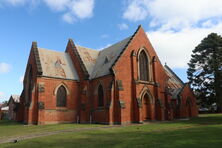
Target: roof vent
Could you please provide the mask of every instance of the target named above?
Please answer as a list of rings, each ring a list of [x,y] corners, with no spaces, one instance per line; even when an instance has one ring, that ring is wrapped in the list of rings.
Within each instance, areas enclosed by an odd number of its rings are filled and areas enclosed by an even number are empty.
[[[61,60],[59,59],[55,62],[55,66],[56,68],[60,68],[61,66]]]

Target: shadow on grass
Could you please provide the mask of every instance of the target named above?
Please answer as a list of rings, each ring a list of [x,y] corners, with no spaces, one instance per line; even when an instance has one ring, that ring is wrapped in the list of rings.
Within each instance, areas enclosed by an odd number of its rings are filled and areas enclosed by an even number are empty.
[[[183,121],[178,121],[181,122],[191,124],[207,125],[213,125],[222,124],[222,114],[209,114],[205,115],[199,115],[199,117],[195,117],[190,119],[191,120]]]
[[[23,123],[9,120],[0,120],[0,126],[4,126],[17,125],[23,125]]]
[[[216,148],[220,148],[222,144],[222,139],[221,141],[222,133],[222,125],[213,125],[211,126],[204,126],[196,127],[188,129],[179,129],[166,131],[152,132],[139,129],[136,131],[130,131],[114,129],[112,130],[86,131],[88,132],[62,134],[49,137],[40,138],[29,140],[18,142],[20,143],[3,145],[6,148],[10,148],[14,147],[19,148],[29,147],[36,148],[42,147],[47,148],[51,147],[62,148],[71,148],[75,147],[80,148],[93,148],[108,147],[122,148],[127,147],[125,148],[132,147],[141,147],[173,148],[185,148],[189,147],[190,148],[195,147],[207,148],[211,147]]]

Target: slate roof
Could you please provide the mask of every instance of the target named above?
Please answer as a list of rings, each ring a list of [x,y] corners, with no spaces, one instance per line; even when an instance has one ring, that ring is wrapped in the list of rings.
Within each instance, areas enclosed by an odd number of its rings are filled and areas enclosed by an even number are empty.
[[[115,62],[123,51],[126,46],[129,42],[132,36],[130,36],[123,40],[104,49],[99,51],[94,49],[84,47],[77,45],[76,46],[77,51],[82,60],[85,67],[89,75],[89,79],[92,79],[111,74],[110,69]],[[52,50],[42,48],[38,48],[38,50],[39,58],[42,70],[42,75],[50,77],[63,78],[75,80],[79,80],[79,78],[76,70],[74,66],[68,53],[64,52],[60,52]]]
[[[82,60],[84,65],[86,68],[89,75],[89,79],[92,79],[96,78],[110,74],[110,69],[120,55],[126,45],[127,45],[131,38],[131,36],[123,40],[106,48],[99,51],[99,50],[92,49],[80,46],[77,45],[76,48]]]
[[[169,66],[165,65],[164,66],[165,71],[169,78],[168,81],[168,90],[170,94],[171,92],[172,98],[176,99],[177,98],[178,98],[179,93],[182,91],[185,85],[183,81],[171,70]]]
[[[139,26],[137,30],[132,36],[128,37],[123,40],[104,49],[99,51],[99,50],[92,49],[80,46],[75,46],[74,50],[77,50],[78,57],[80,57],[80,59],[89,75],[89,79],[93,79],[107,75],[111,74],[110,70],[112,67],[116,62],[132,39],[141,26]],[[40,48],[37,48],[37,47],[37,43],[35,43],[33,47],[36,47],[38,51],[35,50],[34,49],[37,61],[37,65],[39,68],[39,73],[44,76],[63,78],[77,80],[79,80],[76,69],[75,68],[68,53],[64,52],[59,52],[51,50]]]
[[[61,78],[75,80],[79,80],[79,78],[76,70],[74,66],[68,53],[55,51],[42,48],[38,48],[39,57],[42,69],[42,75],[45,76],[57,78]]]
[[[127,45],[131,38],[131,36],[115,44],[100,51],[98,57],[96,61],[96,63],[91,74],[90,75],[90,79],[92,79],[103,76],[110,74],[110,69],[118,58],[123,50],[124,50],[125,46]]]

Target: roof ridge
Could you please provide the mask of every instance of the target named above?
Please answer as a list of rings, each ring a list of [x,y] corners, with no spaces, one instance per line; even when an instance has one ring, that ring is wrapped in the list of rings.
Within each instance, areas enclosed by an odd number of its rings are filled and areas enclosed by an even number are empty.
[[[39,51],[38,52],[37,42],[32,42],[32,47],[34,54],[36,64],[37,68],[37,73],[41,75],[42,75],[43,72],[42,67],[40,60]]]
[[[133,36],[129,36],[125,38],[107,47],[106,47],[101,50],[98,51],[103,51],[109,49],[111,47],[121,43],[122,42],[127,39]]]
[[[184,85],[185,84],[176,74],[169,66],[165,64],[164,67],[168,69],[180,82]]]
[[[42,48],[43,47],[38,47],[38,49],[43,50],[47,50],[48,51],[61,53],[67,53],[65,52],[52,49]]]
[[[94,49],[87,47],[82,46],[80,45],[76,45],[76,46],[84,48],[95,51],[99,52],[101,50]]]
[[[85,79],[88,79],[89,78],[89,74],[83,61],[74,43],[72,39],[69,39],[69,43],[70,43],[72,50],[73,48],[74,54],[76,54],[77,59],[80,63],[80,67],[81,67],[85,76]]]
[[[116,63],[119,59],[125,50],[131,42],[134,37],[142,26],[140,24],[134,33],[130,38],[130,39],[123,49],[122,51],[115,61],[112,65],[111,67],[115,66]]]

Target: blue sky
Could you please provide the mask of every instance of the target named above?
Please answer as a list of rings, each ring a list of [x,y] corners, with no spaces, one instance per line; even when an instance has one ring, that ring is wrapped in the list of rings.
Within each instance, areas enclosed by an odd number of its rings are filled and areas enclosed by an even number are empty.
[[[163,64],[166,62],[184,81],[187,81],[186,76],[187,62],[189,61],[191,52],[208,33],[215,32],[222,35],[222,0],[214,0],[214,4],[211,0],[181,0],[177,1],[173,0],[114,0],[110,1],[106,0],[0,0],[0,102],[8,99],[11,94],[20,94],[22,90],[22,80],[25,70],[32,41],[37,41],[39,47],[57,50],[64,51],[69,37],[72,38],[76,44],[96,49],[101,49],[114,43],[119,41],[124,38],[133,34],[139,24],[143,24],[142,25],[158,54]]]

